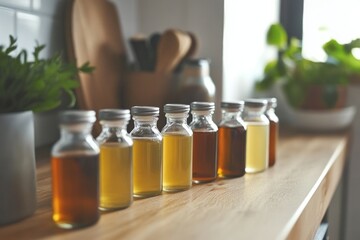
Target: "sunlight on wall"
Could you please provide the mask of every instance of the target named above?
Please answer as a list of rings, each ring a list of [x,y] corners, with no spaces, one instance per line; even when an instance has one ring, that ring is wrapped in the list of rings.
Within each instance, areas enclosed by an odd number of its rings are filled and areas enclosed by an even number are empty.
[[[303,36],[303,53],[305,57],[314,60],[321,61],[325,61],[325,55],[322,49],[322,45],[327,41],[333,38],[342,43],[350,42],[352,40],[356,38],[360,38],[360,28],[358,22],[359,17],[360,1],[358,0],[305,0],[304,5]]]
[[[246,98],[252,94],[255,81],[261,76],[265,63],[276,56],[276,52],[266,45],[266,32],[271,23],[279,21],[279,0],[261,1],[263,0],[245,1],[226,0],[224,8],[224,18],[223,63],[223,100],[238,100]]]

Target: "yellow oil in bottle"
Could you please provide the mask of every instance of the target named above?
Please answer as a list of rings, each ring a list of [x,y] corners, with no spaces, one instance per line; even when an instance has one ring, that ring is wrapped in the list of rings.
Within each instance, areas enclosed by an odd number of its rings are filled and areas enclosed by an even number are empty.
[[[172,134],[165,134],[163,137],[163,191],[174,192],[188,189],[191,187],[192,183],[192,136],[188,136]]]
[[[153,196],[161,194],[162,188],[162,144],[161,140],[155,139],[138,139],[134,138],[133,141],[133,195],[140,198]]]
[[[125,147],[118,143],[105,143],[100,146],[100,209],[105,210],[118,209],[127,207],[131,205],[133,199],[132,194],[133,194],[132,175],[132,147],[127,145]]]
[[[253,173],[263,171],[267,168],[268,164],[269,139],[269,126],[265,124],[257,123],[249,123],[247,126],[246,149],[246,169],[245,169],[247,173]]]

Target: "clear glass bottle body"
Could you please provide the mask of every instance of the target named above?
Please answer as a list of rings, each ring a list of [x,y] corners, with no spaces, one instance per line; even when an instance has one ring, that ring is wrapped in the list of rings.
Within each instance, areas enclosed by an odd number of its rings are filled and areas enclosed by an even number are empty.
[[[209,61],[206,59],[192,59],[185,62],[183,71],[180,76],[179,84],[176,95],[177,101],[185,104],[189,104],[195,101],[211,102],[215,101],[215,96],[216,90],[215,85],[212,80],[209,73]]]
[[[193,182],[198,183],[210,182],[215,180],[217,176],[217,139],[218,129],[217,125],[213,122],[212,117],[213,111],[214,113],[214,108],[207,110],[196,110],[192,108],[192,115],[193,119],[190,125],[193,132]]]
[[[246,128],[247,133],[246,140],[246,167],[245,169],[247,173],[254,173],[264,171],[268,167],[269,155],[269,121],[264,114],[265,109],[266,105],[266,100],[263,105],[254,107],[250,106],[246,106],[247,102],[245,102],[244,116],[243,117]]]
[[[223,108],[222,112],[222,120],[219,125],[218,138],[218,176],[223,178],[240,177],[245,174],[246,144],[246,128],[244,123],[240,115],[241,110],[239,105],[239,108]]]
[[[135,115],[132,112],[134,121],[134,128],[130,134],[133,140],[133,196],[139,198],[149,197],[161,194],[162,190],[162,137],[156,125],[157,121],[157,116],[143,116]]]
[[[52,156],[51,162],[52,168],[52,190],[53,196],[52,200],[53,210],[53,220],[59,227],[69,229],[87,226],[93,224],[98,221],[100,215],[98,210],[99,200],[99,149],[97,144],[91,135],[93,121],[87,122],[68,122],[60,124],[61,132],[61,136],[58,142],[53,146],[51,154]]]
[[[133,142],[126,130],[128,119],[116,119],[112,120],[101,120],[100,123],[102,126],[102,131],[96,139],[100,146],[100,210],[109,210],[120,209],[128,207],[132,204],[133,200],[132,152],[133,148]]]
[[[162,130],[163,142],[163,190],[169,192],[175,192],[189,189],[192,184],[192,160],[193,132],[187,124],[188,110],[187,112],[175,113],[166,113],[167,123]]]
[[[279,130],[279,119],[276,114],[275,111],[276,103],[276,99],[272,99],[270,100],[269,101],[268,108],[265,114],[265,115],[269,120],[270,124],[269,141],[269,167],[274,166],[276,161],[277,155],[277,149]]]

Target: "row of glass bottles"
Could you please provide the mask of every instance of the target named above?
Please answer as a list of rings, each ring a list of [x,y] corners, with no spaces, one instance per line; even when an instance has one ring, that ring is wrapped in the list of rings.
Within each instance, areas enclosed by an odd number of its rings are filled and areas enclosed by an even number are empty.
[[[60,116],[62,138],[55,144],[52,153],[53,199],[53,219],[61,228],[71,228],[84,226],[96,222],[99,217],[97,207],[103,210],[111,210],[127,207],[132,203],[133,197],[147,197],[160,194],[162,190],[170,192],[185,190],[191,187],[192,181],[197,183],[213,181],[218,177],[238,177],[245,174],[245,161],[247,172],[263,171],[267,166],[268,143],[259,144],[261,138],[267,138],[269,121],[262,114],[267,101],[251,100],[245,102],[245,114],[243,123],[240,113],[244,104],[240,102],[223,102],[221,106],[223,110],[223,118],[218,128],[211,118],[215,108],[214,103],[206,102],[195,102],[191,104],[193,120],[189,127],[186,122],[190,108],[188,105],[174,104],[168,104],[163,107],[168,122],[160,134],[156,126],[159,108],[138,106],[131,109],[135,125],[130,137],[125,130],[130,117],[130,110],[100,110],[99,115],[103,130],[97,139],[100,149],[90,135],[92,124],[95,120],[95,111],[71,111],[65,112]],[[251,142],[256,146],[261,146],[263,150],[249,147]],[[276,120],[276,116],[272,110],[269,116]],[[270,105],[276,106],[276,101],[272,100]],[[98,197],[100,183],[100,203]],[[259,152],[264,152],[262,156]]]

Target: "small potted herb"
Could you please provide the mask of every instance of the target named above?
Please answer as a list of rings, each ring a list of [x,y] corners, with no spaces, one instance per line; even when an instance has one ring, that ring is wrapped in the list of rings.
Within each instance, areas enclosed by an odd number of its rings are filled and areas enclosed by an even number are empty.
[[[42,59],[38,56],[45,46],[40,44],[34,48],[33,54],[33,60],[28,61],[28,54],[26,50],[17,51],[16,39],[10,36],[10,44],[8,47],[0,46],[0,160],[0,225],[15,221],[30,215],[35,211],[36,205],[36,190],[34,144],[33,112],[42,112],[57,108],[67,99],[63,95],[68,96],[66,105],[73,106],[75,102],[75,96],[72,90],[79,86],[76,76],[79,72],[88,73],[92,71],[92,67],[87,63],[79,68],[72,64],[65,63],[59,55],[46,59]]]
[[[360,76],[360,60],[354,57],[352,50],[360,47],[360,38],[346,44],[341,44],[333,39],[327,42],[323,45],[323,49],[327,55],[326,62],[317,62],[304,58],[302,54],[302,47],[300,41],[294,37],[288,42],[287,34],[283,27],[279,24],[272,24],[267,33],[267,43],[278,50],[278,55],[277,59],[268,62],[264,69],[264,77],[256,85],[256,90],[265,90],[269,89],[276,83],[280,82],[282,90],[289,105],[296,109],[319,110],[339,108],[344,108],[346,101],[347,87],[351,80]]]

